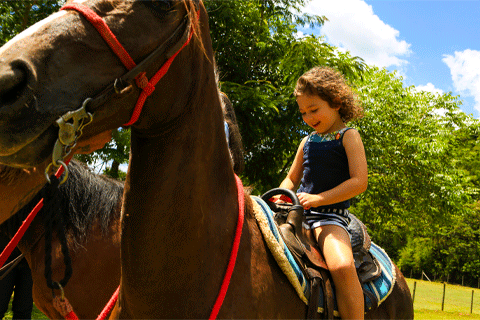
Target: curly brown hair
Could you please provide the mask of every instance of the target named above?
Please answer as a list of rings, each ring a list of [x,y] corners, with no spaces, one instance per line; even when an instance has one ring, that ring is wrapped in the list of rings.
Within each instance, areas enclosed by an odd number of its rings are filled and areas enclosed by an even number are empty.
[[[316,95],[327,102],[333,108],[340,107],[339,112],[342,119],[345,123],[363,116],[363,109],[357,96],[346,82],[342,74],[335,70],[329,67],[315,67],[304,73],[298,80],[294,92],[295,97],[305,94],[308,95]]]

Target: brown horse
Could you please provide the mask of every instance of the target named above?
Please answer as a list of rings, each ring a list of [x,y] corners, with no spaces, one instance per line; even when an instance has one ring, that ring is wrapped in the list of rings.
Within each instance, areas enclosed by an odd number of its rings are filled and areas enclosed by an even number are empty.
[[[69,237],[69,250],[73,265],[73,276],[64,290],[78,317],[86,319],[96,317],[115,290],[120,280],[120,211],[123,192],[123,183],[93,173],[78,161],[73,160],[69,165],[69,177],[64,184],[60,186],[57,201],[60,205],[60,214],[64,217]],[[20,224],[38,202],[42,195],[38,190],[43,188],[47,182],[43,171],[36,168],[29,170],[16,169],[0,165],[0,231],[11,237],[17,230]],[[52,304],[53,299],[51,289],[47,287],[44,274],[45,264],[44,236],[46,220],[50,218],[53,206],[48,207],[44,206],[23,238],[18,246],[32,268],[34,284],[33,292],[35,305],[51,319],[62,318]],[[225,119],[229,127],[229,147],[235,171],[238,175],[243,167],[243,151],[241,138],[233,107],[227,96],[221,94]],[[65,269],[58,236],[54,236],[52,248],[55,253],[52,268],[55,279],[60,279]],[[87,267],[91,264],[95,264],[92,268]],[[59,223],[57,217],[54,223]]]
[[[52,305],[52,290],[48,288],[45,276],[45,234],[47,221],[52,219],[56,226],[59,222],[59,216],[52,216],[54,209],[63,216],[73,271],[72,276],[64,289],[65,295],[80,318],[85,319],[96,318],[117,288],[120,280],[120,212],[123,193],[123,183],[92,173],[82,164],[74,160],[69,164],[69,177],[65,184],[61,185],[50,206],[45,205],[36,217],[20,242],[18,247],[25,257],[32,271],[34,303],[50,319],[59,319],[63,317]],[[42,197],[42,193],[32,194],[30,190],[36,190],[43,187],[47,182],[43,171],[39,174],[8,169],[8,176],[15,179],[7,179],[6,169],[0,165],[0,172],[4,174],[0,182],[0,194],[1,222],[0,231],[11,237],[17,230],[22,222]],[[58,235],[54,230],[52,242],[52,280],[59,281],[63,278],[65,266]],[[6,209],[15,205],[22,206],[12,217]]]
[[[189,30],[188,20],[192,25],[193,39],[178,55],[147,101],[139,118],[132,126],[130,162],[125,186],[122,221],[121,260],[122,270],[120,295],[112,317],[125,318],[207,318],[217,297],[228,262],[238,216],[237,189],[225,138],[221,107],[216,88],[207,13],[200,1],[135,1],[93,0],[85,3],[100,15],[139,66],[147,65],[147,78],[151,78],[171,54],[169,48],[181,46],[184,37],[176,36],[176,30]],[[58,133],[55,121],[67,111],[76,110],[83,104],[88,112],[94,113],[93,122],[85,128],[79,142],[127,123],[131,117],[139,92],[136,85],[120,85],[114,93],[107,86],[127,72],[92,26],[76,12],[57,14],[19,36],[0,49],[0,162],[19,167],[31,167],[43,162],[51,155]],[[218,318],[304,318],[306,308],[268,251],[252,213],[250,198],[246,198],[246,214],[235,270]],[[413,312],[408,287],[399,272],[394,293],[376,311],[366,315],[371,318],[413,318]],[[152,63],[146,57],[157,48],[167,52]],[[94,96],[93,103],[85,99]]]

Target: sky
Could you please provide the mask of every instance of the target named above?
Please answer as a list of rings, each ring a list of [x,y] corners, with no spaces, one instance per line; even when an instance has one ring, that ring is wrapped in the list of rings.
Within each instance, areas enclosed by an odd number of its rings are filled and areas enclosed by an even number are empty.
[[[391,71],[395,71],[404,78],[405,86],[414,85],[417,89],[440,93],[451,93],[459,96],[463,103],[460,110],[480,120],[480,0],[311,0],[303,9],[305,13],[324,15],[329,20],[322,26],[314,29],[300,28],[299,32],[324,36],[327,42],[364,59],[367,64],[386,68]]]

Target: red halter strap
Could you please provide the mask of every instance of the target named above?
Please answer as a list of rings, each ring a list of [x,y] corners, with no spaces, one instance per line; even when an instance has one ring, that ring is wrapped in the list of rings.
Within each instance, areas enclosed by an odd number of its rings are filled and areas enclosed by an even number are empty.
[[[120,43],[102,18],[90,8],[80,3],[71,3],[62,7],[61,10],[74,10],[82,14],[97,30],[108,45],[121,61],[128,70],[133,69],[136,65],[135,63],[128,53]],[[131,126],[137,121],[140,115],[147,97],[151,95],[155,89],[155,86],[167,72],[176,56],[190,43],[194,30],[192,26],[187,40],[181,48],[167,60],[164,64],[150,80],[147,79],[145,72],[143,72],[135,78],[137,86],[142,90],[136,104],[131,119],[123,126]],[[200,10],[197,13],[197,18],[199,18]]]

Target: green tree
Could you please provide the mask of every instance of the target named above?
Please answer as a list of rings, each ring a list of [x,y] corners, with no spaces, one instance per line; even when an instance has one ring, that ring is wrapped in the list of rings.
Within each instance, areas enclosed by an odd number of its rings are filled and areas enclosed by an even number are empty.
[[[0,45],[4,44],[14,36],[36,22],[43,19],[59,9],[65,2],[65,0],[51,1],[53,0],[24,0],[20,1],[1,1],[0,4],[0,29]]]
[[[457,136],[463,131],[479,123],[459,110],[460,101],[449,94],[437,95],[426,92],[419,92],[413,87],[404,87],[401,77],[384,69],[371,68],[364,75],[364,79],[356,82],[357,90],[365,107],[365,117],[355,123],[361,133],[365,146],[369,169],[369,186],[366,192],[359,196],[355,204],[355,211],[368,226],[379,243],[394,253],[404,246],[409,235],[428,236],[431,230],[450,223],[455,215],[462,215],[469,211],[467,204],[473,203],[474,188],[470,187],[470,179],[462,164],[464,160],[460,151],[455,151],[459,140]]]
[[[92,167],[99,166],[100,170],[95,171],[101,171],[111,177],[116,179],[125,180],[126,176],[126,173],[120,169],[120,165],[128,163],[130,146],[130,129],[117,129],[112,132],[112,140],[106,144],[103,148],[91,154],[79,154],[75,156],[76,158]]]
[[[292,93],[297,78],[307,70],[318,65],[327,65],[334,66],[351,78],[359,77],[365,67],[363,60],[340,52],[320,38],[312,36],[297,38],[297,26],[308,24],[316,26],[323,24],[325,17],[295,14],[295,10],[306,4],[304,0],[288,1],[268,1],[260,0],[238,1],[229,0],[225,1],[210,0],[205,2],[210,16],[210,24],[213,44],[220,72],[221,88],[227,94],[234,104],[244,142],[246,163],[243,177],[246,183],[254,186],[259,193],[278,186],[292,162],[298,145],[308,129],[302,122]]]
[[[451,224],[442,226],[428,237],[422,236],[410,237],[407,245],[400,250],[400,257],[398,263],[399,267],[405,272],[413,272],[416,276],[420,276],[422,271],[438,279],[460,282],[464,276],[467,283],[477,285],[480,274],[480,226],[479,207],[475,210],[472,210],[463,215],[457,215],[453,217]]]
[[[468,182],[468,187],[472,194],[473,199],[476,201],[480,201],[480,156],[479,158],[480,150],[480,121],[473,121],[463,126],[461,122],[457,126],[458,128],[455,132],[455,139],[450,150],[452,157],[456,158],[456,163],[462,172]]]

